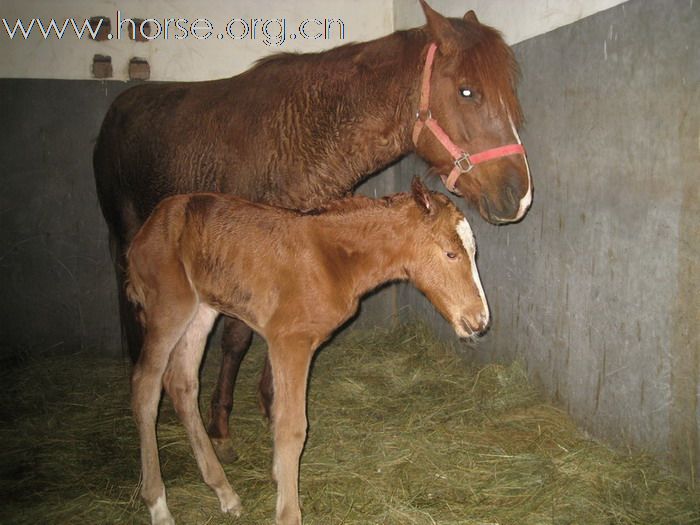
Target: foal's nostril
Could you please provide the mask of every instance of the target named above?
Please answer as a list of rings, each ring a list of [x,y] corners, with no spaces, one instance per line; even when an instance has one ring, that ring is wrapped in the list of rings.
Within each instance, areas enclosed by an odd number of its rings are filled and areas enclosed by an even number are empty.
[[[486,312],[482,312],[478,317],[478,328],[476,331],[479,333],[483,333],[487,328],[489,324],[489,320],[490,320],[488,315]]]
[[[484,332],[487,328],[489,323],[489,317],[487,313],[481,313],[474,317],[463,316],[460,320],[463,328],[470,336],[480,334]]]
[[[472,327],[467,318],[463,317],[460,318],[461,329],[470,337],[474,335],[475,331]]]

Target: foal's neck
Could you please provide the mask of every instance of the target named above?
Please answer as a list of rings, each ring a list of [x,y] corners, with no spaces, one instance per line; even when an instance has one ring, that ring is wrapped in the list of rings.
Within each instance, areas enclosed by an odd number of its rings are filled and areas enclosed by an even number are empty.
[[[333,214],[320,218],[325,232],[333,232],[323,235],[323,242],[327,248],[326,253],[340,254],[345,281],[351,284],[353,295],[357,298],[386,282],[408,278],[406,266],[414,249],[415,238],[408,233],[415,229],[409,216],[411,208],[418,210],[409,201],[385,208],[377,206],[353,211],[349,213]]]

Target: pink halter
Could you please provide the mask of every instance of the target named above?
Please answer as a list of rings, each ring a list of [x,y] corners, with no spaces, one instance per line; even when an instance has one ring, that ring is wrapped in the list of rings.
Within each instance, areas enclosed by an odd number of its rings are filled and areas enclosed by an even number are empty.
[[[417,146],[419,137],[424,127],[428,128],[454,159],[454,166],[444,182],[447,189],[452,192],[456,191],[455,184],[461,173],[468,173],[476,165],[498,158],[516,154],[525,155],[525,148],[519,143],[502,146],[490,149],[474,154],[470,154],[461,149],[452,141],[444,130],[432,116],[429,108],[430,98],[430,84],[433,64],[437,47],[436,43],[431,43],[428,49],[422,79],[420,102],[412,135],[413,144]]]

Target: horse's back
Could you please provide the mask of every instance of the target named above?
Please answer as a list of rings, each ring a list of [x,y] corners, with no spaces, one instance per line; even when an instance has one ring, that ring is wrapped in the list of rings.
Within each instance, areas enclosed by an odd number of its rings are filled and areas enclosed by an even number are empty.
[[[214,151],[227,151],[219,144],[221,132],[216,119],[217,108],[226,98],[227,80],[203,82],[162,84],[143,84],[128,89],[115,99],[105,117],[94,149],[93,162],[97,191],[105,218],[111,229],[125,241],[144,220],[160,200],[170,195],[193,191],[214,191],[218,189],[223,163],[216,158]],[[228,107],[229,115],[236,109]]]

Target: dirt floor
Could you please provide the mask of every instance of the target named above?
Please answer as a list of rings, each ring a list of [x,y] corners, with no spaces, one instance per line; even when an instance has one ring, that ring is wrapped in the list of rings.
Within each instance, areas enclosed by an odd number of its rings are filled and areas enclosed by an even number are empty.
[[[679,481],[646,456],[617,453],[581,434],[563,412],[544,401],[529,384],[521,365],[471,367],[448,345],[434,340],[425,326],[409,325],[382,332],[348,332],[319,352],[313,368],[308,399],[309,435],[301,466],[300,489],[305,524],[514,524],[700,524],[700,493]],[[148,523],[149,514],[138,495],[139,462],[136,433],[129,409],[128,363],[81,354],[25,358],[0,372],[2,378],[0,476],[0,524],[75,524]],[[275,488],[271,478],[271,439],[267,425],[258,412],[255,389],[265,347],[258,342],[246,358],[236,394],[231,428],[240,460],[224,467],[245,508],[239,520],[220,514],[217,498],[202,482],[186,438],[168,400],[163,400],[158,430],[162,467],[171,511],[179,524],[273,524]],[[205,415],[220,352],[213,348],[203,368],[201,403]]]

